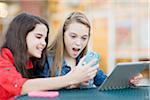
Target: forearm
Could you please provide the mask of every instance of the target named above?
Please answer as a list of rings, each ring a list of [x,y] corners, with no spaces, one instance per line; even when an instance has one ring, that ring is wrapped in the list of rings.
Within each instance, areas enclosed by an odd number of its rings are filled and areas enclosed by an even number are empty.
[[[91,62],[86,65],[85,66],[76,68],[71,71],[66,75],[57,77],[44,78],[32,79],[27,80],[24,84],[22,88],[21,94],[23,94],[34,91],[45,90],[54,90],[69,86],[69,85],[81,83],[81,82],[90,80],[91,79],[96,75],[97,69],[96,67],[91,67],[95,62],[93,59]]]
[[[71,80],[68,76],[64,75],[66,76],[56,77],[44,78],[30,79],[25,82],[22,88],[21,94],[23,94],[34,91],[45,90],[56,90],[70,85],[74,83],[71,82]]]

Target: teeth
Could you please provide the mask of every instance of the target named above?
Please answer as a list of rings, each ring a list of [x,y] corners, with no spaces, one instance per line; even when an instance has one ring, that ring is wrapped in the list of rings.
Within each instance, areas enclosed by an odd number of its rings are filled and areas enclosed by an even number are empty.
[[[38,48],[39,52],[40,51],[44,50],[42,48]]]

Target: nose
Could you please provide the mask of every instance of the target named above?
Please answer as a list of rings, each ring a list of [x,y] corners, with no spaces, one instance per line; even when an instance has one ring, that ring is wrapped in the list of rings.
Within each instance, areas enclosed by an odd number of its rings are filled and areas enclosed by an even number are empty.
[[[43,47],[45,47],[47,43],[46,42],[44,38],[41,43]]]
[[[77,46],[80,46],[82,43],[81,39],[77,39],[75,42]]]

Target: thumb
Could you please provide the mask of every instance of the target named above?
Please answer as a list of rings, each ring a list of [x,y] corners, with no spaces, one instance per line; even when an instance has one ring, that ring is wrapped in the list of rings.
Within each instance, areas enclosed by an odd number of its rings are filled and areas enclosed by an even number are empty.
[[[83,66],[85,57],[84,55],[80,60],[78,64],[78,66]]]

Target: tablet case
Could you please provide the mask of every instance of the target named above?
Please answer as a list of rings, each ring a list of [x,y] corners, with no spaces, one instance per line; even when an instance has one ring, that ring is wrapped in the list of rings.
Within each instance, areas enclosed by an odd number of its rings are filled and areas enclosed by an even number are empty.
[[[117,89],[121,89],[131,87],[133,87],[133,85],[129,84],[129,82],[130,78],[131,78],[136,75],[143,71],[145,69],[149,67],[150,62],[130,62],[126,63],[121,63],[117,64],[115,69],[112,72],[105,80],[102,84],[98,89],[101,90],[108,90]]]

